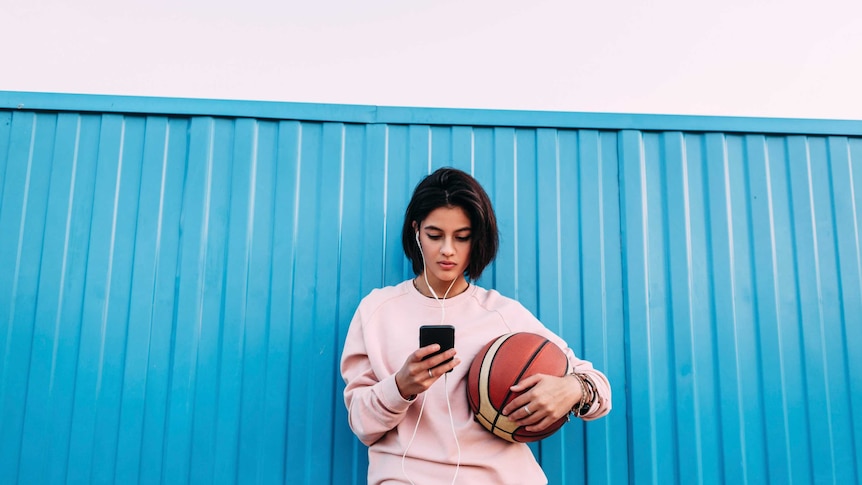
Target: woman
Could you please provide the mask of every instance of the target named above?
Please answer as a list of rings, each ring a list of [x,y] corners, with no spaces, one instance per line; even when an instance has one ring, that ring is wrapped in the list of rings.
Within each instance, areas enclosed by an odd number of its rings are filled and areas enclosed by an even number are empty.
[[[511,389],[516,392],[525,391],[502,411],[529,431],[540,431],[570,412],[586,421],[605,416],[611,409],[611,391],[606,377],[588,362],[577,358],[562,339],[548,330],[518,302],[472,284],[496,256],[498,237],[495,215],[487,194],[473,177],[457,169],[441,168],[420,181],[407,208],[402,231],[402,246],[417,276],[395,286],[374,290],[362,300],[350,325],[342,355],[341,370],[346,386],[344,393],[351,429],[369,449],[368,483],[434,483],[543,484],[548,482],[527,444],[509,442],[495,436],[475,422],[466,400],[466,376],[471,360],[487,342],[503,334],[513,332],[532,332],[545,336],[563,349],[569,358],[571,374],[563,377],[539,375],[526,378]],[[455,348],[423,360],[440,349],[437,343],[417,349],[419,326],[442,323],[455,326]]]

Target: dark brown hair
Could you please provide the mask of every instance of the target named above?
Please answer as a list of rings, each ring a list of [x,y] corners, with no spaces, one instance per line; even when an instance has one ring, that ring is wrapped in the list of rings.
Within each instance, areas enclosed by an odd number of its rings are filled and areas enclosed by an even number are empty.
[[[498,250],[499,238],[495,214],[489,197],[480,184],[470,175],[458,169],[443,167],[425,177],[416,187],[406,210],[402,232],[402,245],[406,256],[411,262],[414,273],[418,275],[423,271],[422,256],[416,243],[414,223],[418,226],[431,212],[441,207],[460,207],[471,221],[471,244],[470,259],[464,274],[472,280],[478,279],[484,270],[494,259]]]

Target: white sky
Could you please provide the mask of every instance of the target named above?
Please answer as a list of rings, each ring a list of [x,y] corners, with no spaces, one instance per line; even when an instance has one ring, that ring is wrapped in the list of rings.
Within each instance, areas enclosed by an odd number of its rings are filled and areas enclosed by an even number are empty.
[[[729,0],[715,3],[692,0],[610,1],[512,0],[304,0],[128,0],[0,0],[0,90],[335,103],[392,106],[546,110],[561,111],[853,119],[862,120],[862,0]]]

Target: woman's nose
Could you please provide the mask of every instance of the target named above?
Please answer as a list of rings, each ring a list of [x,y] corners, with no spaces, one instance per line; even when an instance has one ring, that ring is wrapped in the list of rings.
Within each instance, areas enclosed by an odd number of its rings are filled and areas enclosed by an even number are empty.
[[[441,254],[450,255],[454,253],[454,246],[453,241],[449,238],[444,238],[444,242],[441,246]]]

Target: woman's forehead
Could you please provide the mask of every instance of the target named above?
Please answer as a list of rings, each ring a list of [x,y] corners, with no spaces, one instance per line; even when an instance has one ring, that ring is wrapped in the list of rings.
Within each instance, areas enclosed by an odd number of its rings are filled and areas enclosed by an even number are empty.
[[[422,222],[422,228],[434,228],[444,230],[450,230],[454,231],[467,230],[471,229],[471,222],[465,211],[461,207],[455,206],[453,207],[440,207],[430,212],[426,218]]]

